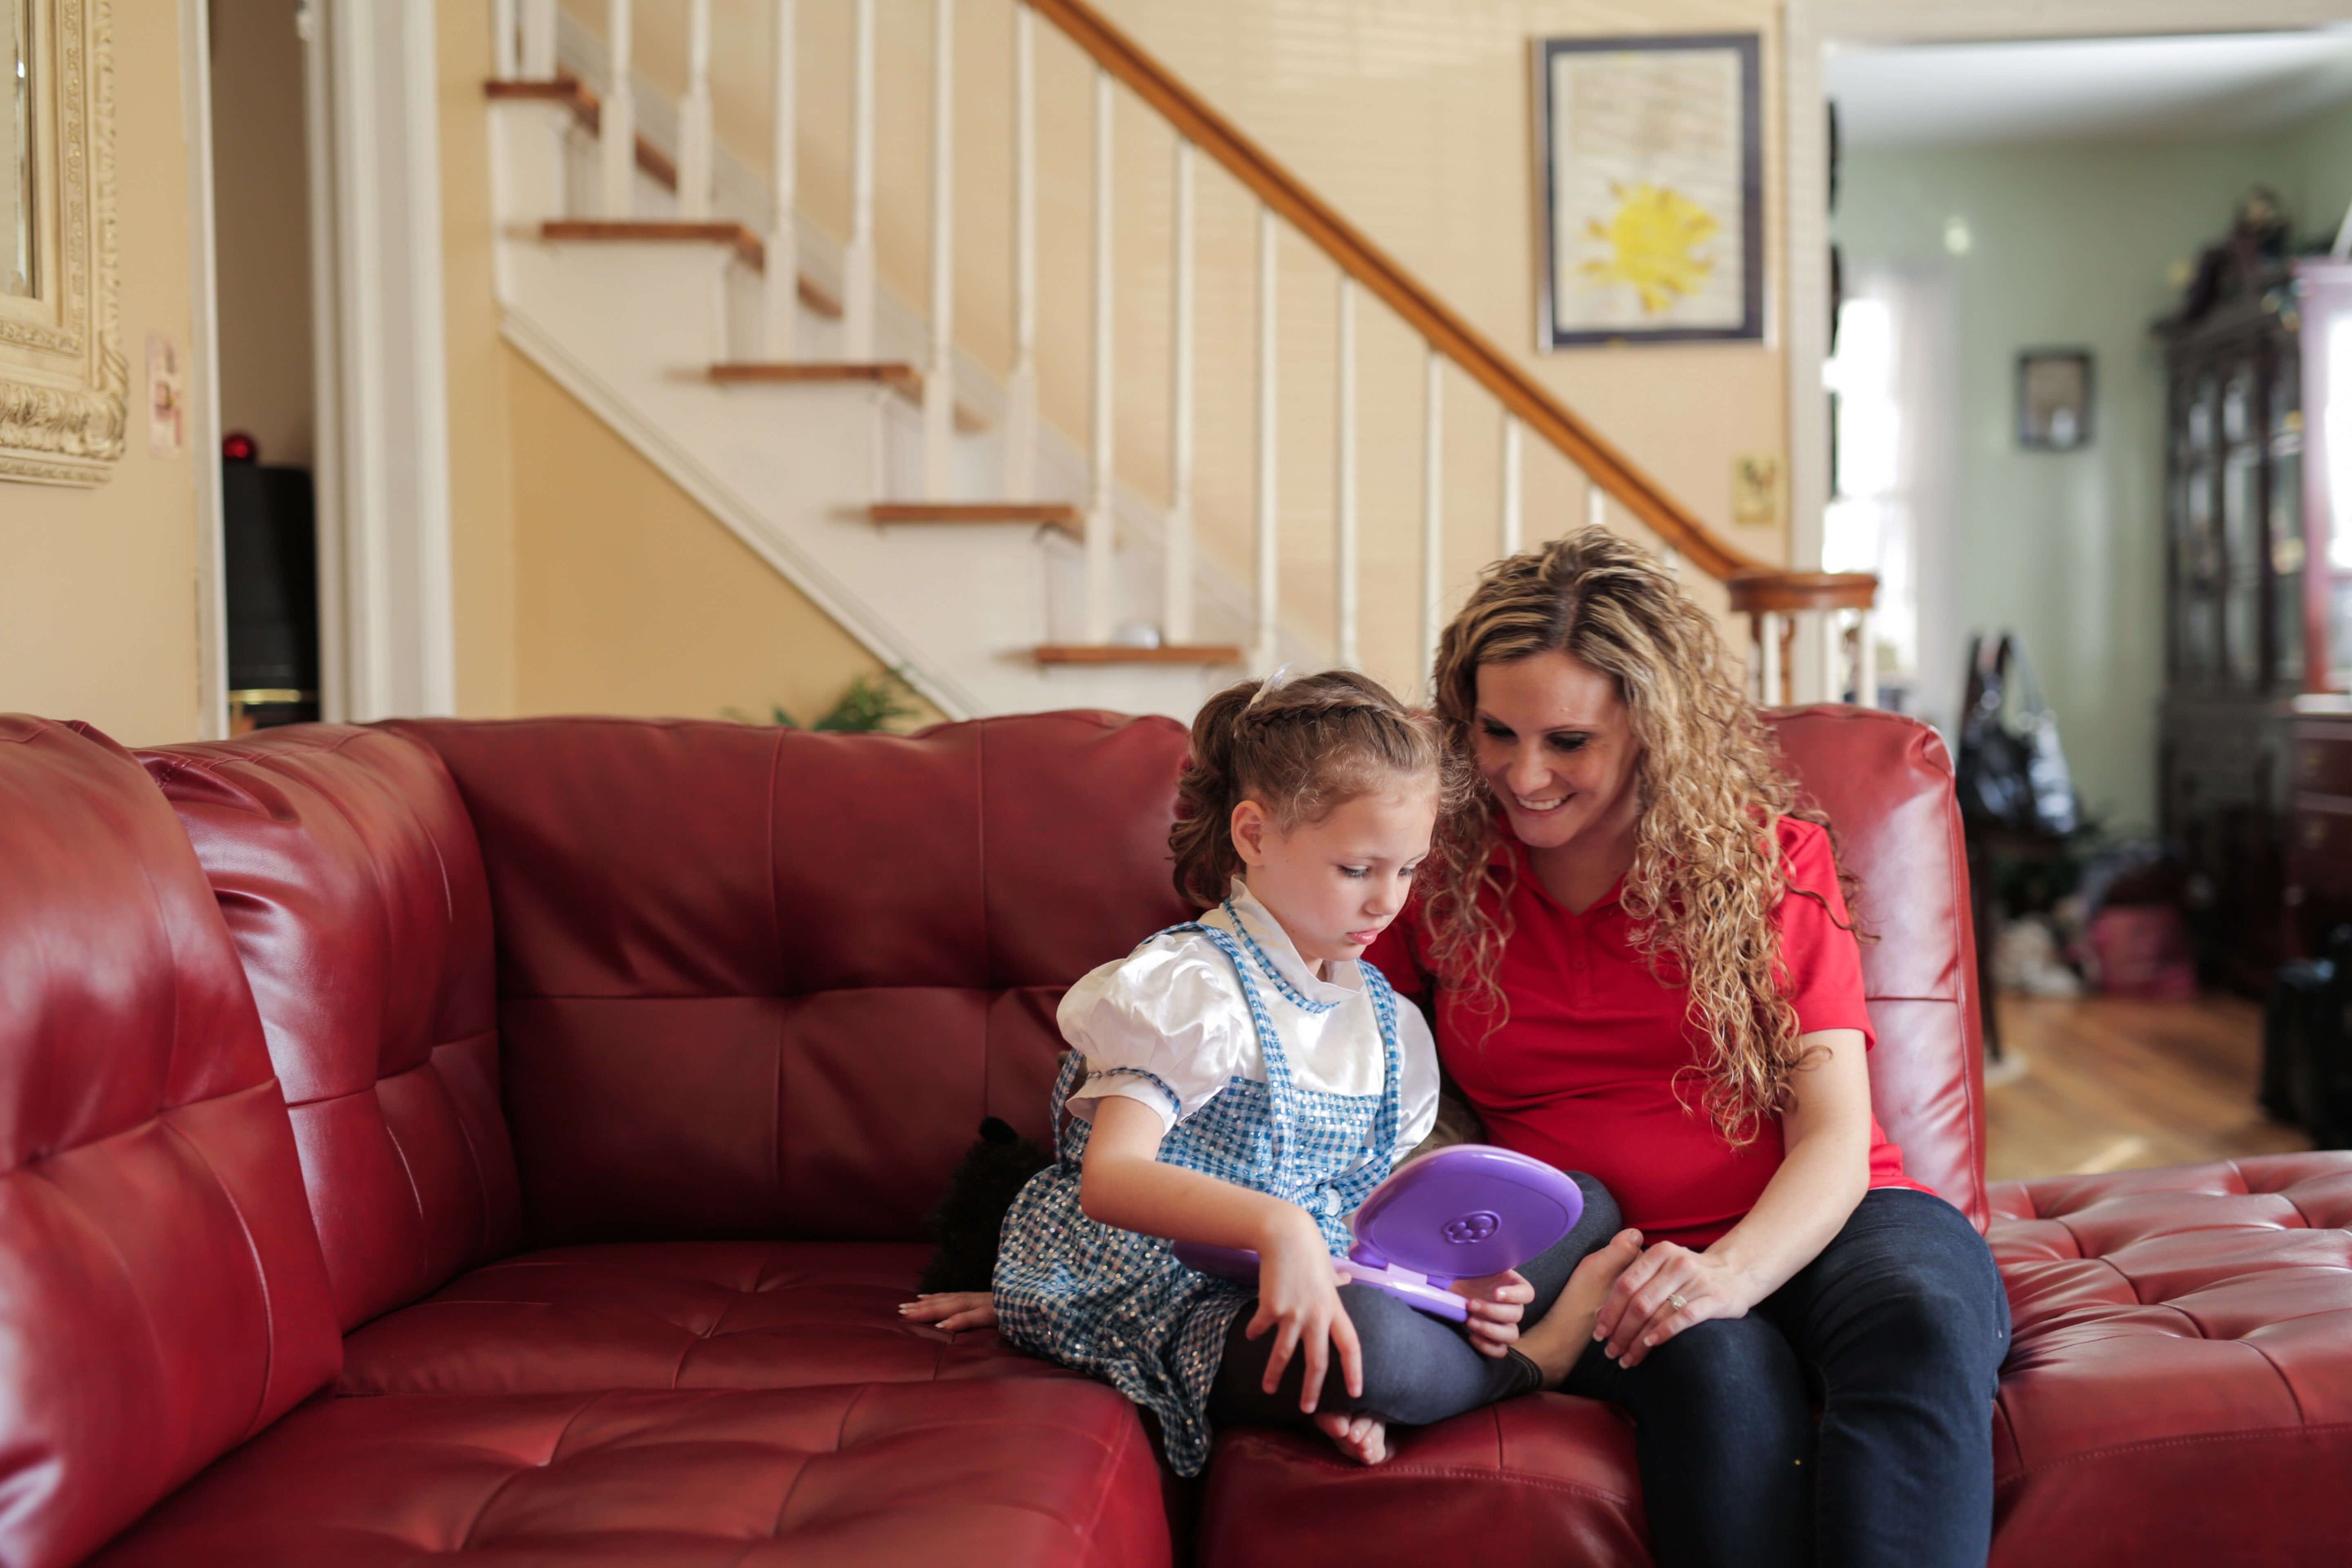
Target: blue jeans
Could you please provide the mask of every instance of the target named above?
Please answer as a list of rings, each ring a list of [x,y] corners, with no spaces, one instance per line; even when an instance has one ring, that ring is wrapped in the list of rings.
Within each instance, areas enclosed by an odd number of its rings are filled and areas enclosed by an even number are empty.
[[[1823,1253],[1743,1319],[1704,1321],[1654,1349],[1631,1372],[1591,1352],[1570,1374],[1565,1392],[1617,1402],[1632,1410],[1654,1556],[1663,1568],[1723,1563],[1976,1565],[1988,1560],[1992,1514],[1991,1411],[2011,1330],[2007,1297],[1987,1245],[1963,1215],[1939,1197],[1906,1189],[1872,1189]]]

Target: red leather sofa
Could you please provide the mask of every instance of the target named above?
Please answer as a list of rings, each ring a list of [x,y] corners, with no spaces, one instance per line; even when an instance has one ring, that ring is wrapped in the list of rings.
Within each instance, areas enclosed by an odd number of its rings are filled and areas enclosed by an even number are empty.
[[[953,1340],[896,1316],[920,1261],[919,1219],[985,1113],[1041,1134],[1061,987],[1178,917],[1161,857],[1182,732],[1169,721],[1062,713],[946,726],[911,739],[822,736],[719,724],[572,720],[315,727],[131,755],[82,727],[0,717],[0,1564],[410,1563],[430,1558],[648,1564],[1122,1563],[1325,1561],[1645,1562],[1647,1543],[1625,1422],[1607,1407],[1541,1395],[1402,1436],[1391,1463],[1367,1472],[1285,1434],[1228,1433],[1202,1488],[1171,1486],[1133,1408],[1113,1392],[969,1333]],[[2011,1291],[2016,1338],[1995,1424],[2000,1563],[2330,1561],[2352,1540],[2352,1154],[2320,1154],[1987,1189],[1962,864],[1941,746],[1908,721],[1828,708],[1782,716],[1781,738],[1867,886],[1876,1110],[1916,1171],[1988,1225]]]

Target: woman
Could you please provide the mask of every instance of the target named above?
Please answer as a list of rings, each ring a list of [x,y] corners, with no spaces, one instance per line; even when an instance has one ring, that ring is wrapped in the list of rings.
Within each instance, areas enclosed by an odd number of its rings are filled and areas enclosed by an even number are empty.
[[[1442,1062],[1495,1142],[1597,1176],[1648,1245],[1606,1300],[1595,1332],[1608,1354],[1583,1358],[1566,1389],[1630,1407],[1656,1555],[1663,1564],[1821,1561],[1982,1564],[1991,1522],[1991,1409],[2009,1329],[2006,1297],[1986,1244],[1958,1210],[1909,1179],[1870,1110],[1860,954],[1825,828],[1801,810],[1709,618],[1647,555],[1602,529],[1587,529],[1492,566],[1441,641],[1434,689],[1450,742],[1474,760],[1491,800],[1454,825],[1410,916],[1367,956],[1432,1010]]]

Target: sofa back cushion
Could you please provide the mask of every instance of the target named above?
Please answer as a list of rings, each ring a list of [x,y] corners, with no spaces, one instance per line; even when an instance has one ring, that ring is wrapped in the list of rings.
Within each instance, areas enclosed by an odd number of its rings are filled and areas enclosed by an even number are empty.
[[[713,722],[578,719],[402,724],[441,752],[475,822],[497,914],[500,1022],[508,1096],[530,1231],[537,1240],[698,1233],[910,1240],[986,1114],[1040,1137],[1059,1042],[1053,1009],[1071,981],[1189,912],[1171,891],[1164,845],[1186,733],[1171,721],[1061,712],[944,725],[916,737],[841,736]]]
[[[248,977],[289,1111],[340,1321],[346,1329],[425,1295],[461,1270],[512,1251],[520,1226],[512,1151],[500,1107],[490,909],[478,848],[456,788],[431,749],[390,731],[309,724],[227,742],[150,749],[139,754],[177,813],[212,885]]]
[[[1867,938],[1861,951],[1867,1005],[1878,1037],[1869,1063],[1874,1111],[1883,1129],[1903,1150],[1906,1171],[1958,1206],[1982,1230],[1990,1220],[1985,1184],[1985,1129],[1977,980],[1964,850],[1948,752],[1932,728],[1899,715],[1845,707],[1819,706],[1776,712],[1771,721],[1790,770],[1831,819],[1842,867],[1861,882],[1853,913]]]
[[[84,728],[0,714],[0,1560],[23,1568],[74,1563],[216,1457],[257,1431],[335,1375],[341,1349],[288,1121],[246,979],[202,873],[170,811],[128,753]]]

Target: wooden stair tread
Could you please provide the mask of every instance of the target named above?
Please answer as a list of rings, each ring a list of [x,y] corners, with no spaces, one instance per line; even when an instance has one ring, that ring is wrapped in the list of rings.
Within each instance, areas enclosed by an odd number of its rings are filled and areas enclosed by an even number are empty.
[[[593,134],[601,125],[601,102],[593,90],[574,78],[561,76],[544,79],[492,79],[486,84],[486,93],[492,100],[555,102],[569,107],[584,128]],[[635,163],[651,177],[675,193],[678,180],[674,161],[641,135],[636,138]],[[840,320],[843,305],[835,296],[803,272],[795,283],[800,302],[827,320]],[[735,245],[748,265],[764,271],[765,246],[740,223],[723,238]],[[545,238],[584,238],[628,237],[546,234]]]
[[[709,379],[724,384],[831,384],[868,382],[885,384],[912,399],[920,400],[924,379],[915,366],[903,362],[724,362],[709,366]]]
[[[868,507],[869,519],[877,524],[1034,524],[1054,528],[1074,538],[1083,537],[1084,519],[1082,510],[1074,504],[1051,502],[881,502]]]
[[[1034,649],[1034,660],[1041,665],[1195,664],[1206,666],[1237,664],[1244,658],[1240,647],[1230,645],[1168,645],[1151,648],[1114,645],[1044,645]]]

